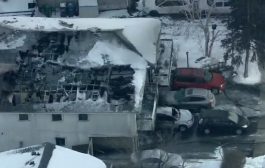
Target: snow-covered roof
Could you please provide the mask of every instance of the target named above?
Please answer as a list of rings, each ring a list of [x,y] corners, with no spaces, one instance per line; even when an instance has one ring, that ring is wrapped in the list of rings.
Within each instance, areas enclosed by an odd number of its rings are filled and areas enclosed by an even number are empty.
[[[80,7],[89,6],[98,6],[98,4],[97,0],[78,0],[78,2]]]
[[[53,152],[52,156],[50,160],[47,168],[62,168],[60,167],[67,168],[106,168],[106,165],[99,159],[88,154],[85,154],[68,149],[63,147],[57,146],[56,147]]]
[[[70,168],[106,168],[105,164],[100,160],[88,154],[83,154],[63,147],[57,146],[48,143],[44,143],[46,144],[32,146],[4,152],[1,152],[0,155],[1,168],[17,168],[21,167],[28,168],[36,168],[40,167],[53,168],[61,168],[59,167]],[[44,159],[41,158],[45,155],[46,158]],[[49,145],[49,149],[45,148]],[[47,157],[51,157],[48,160]]]
[[[30,17],[2,17],[0,20],[0,27],[4,27],[12,29],[27,31],[41,31],[45,32],[66,31],[118,31],[122,38],[132,45],[135,50],[149,62],[153,64],[157,63],[156,62],[157,48],[157,43],[159,39],[161,25],[160,21],[156,19],[146,18],[136,18],[122,19],[114,18],[110,19],[96,18],[52,18]]]
[[[11,12],[12,12],[29,11],[28,7],[28,3],[33,3],[33,0],[12,0],[2,1],[4,0],[0,1],[0,13]]]

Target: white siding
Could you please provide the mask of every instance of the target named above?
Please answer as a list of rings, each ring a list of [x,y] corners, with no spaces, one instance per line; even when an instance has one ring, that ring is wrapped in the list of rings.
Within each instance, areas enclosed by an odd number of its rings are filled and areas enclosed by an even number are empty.
[[[22,141],[24,146],[28,146],[45,142],[55,143],[55,137],[62,137],[66,138],[66,147],[70,148],[74,145],[87,144],[89,137],[133,137],[137,136],[136,119],[136,114],[130,113],[92,113],[88,114],[88,121],[78,121],[78,114],[68,113],[63,114],[63,121],[52,121],[52,117],[51,113],[29,113],[29,121],[19,121],[18,117],[18,113],[0,113],[0,151],[3,151],[19,147],[19,142]]]
[[[31,0],[9,0],[5,1],[1,0],[0,3],[0,13],[11,12],[29,11],[31,11],[33,10],[28,8],[28,3],[32,3],[35,1]]]

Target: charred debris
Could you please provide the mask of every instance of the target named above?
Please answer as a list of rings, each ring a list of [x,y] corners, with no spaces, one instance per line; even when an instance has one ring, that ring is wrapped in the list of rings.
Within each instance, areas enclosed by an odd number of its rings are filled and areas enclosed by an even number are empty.
[[[130,65],[113,65],[107,62],[103,66],[86,69],[82,69],[77,66],[63,63],[57,60],[65,53],[69,51],[69,45],[72,38],[78,38],[78,33],[72,36],[66,35],[63,33],[47,33],[47,35],[39,39],[37,43],[31,46],[31,48],[26,50],[19,50],[17,54],[16,61],[17,66],[19,67],[17,71],[11,71],[1,75],[1,104],[15,106],[19,104],[36,103],[47,103],[71,101],[86,100],[91,99],[95,101],[99,98],[105,96],[108,103],[111,103],[119,101],[134,102],[134,87],[132,83],[134,72]]]

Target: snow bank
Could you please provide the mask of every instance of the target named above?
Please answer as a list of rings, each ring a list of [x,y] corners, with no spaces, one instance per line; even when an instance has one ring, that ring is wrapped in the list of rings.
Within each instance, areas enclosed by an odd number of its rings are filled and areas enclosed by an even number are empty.
[[[90,155],[81,153],[65,148],[58,146],[56,146],[56,147],[54,150],[51,158],[48,165],[48,168],[91,168],[106,168],[106,165],[100,160]]]
[[[252,158],[246,158],[246,162],[244,168],[264,168],[265,166],[265,156],[258,156],[260,157]]]
[[[0,50],[6,50],[15,49],[24,45],[26,39],[26,35],[21,35],[23,36],[9,36],[8,39],[2,40],[0,40]]]
[[[248,71],[248,77],[246,78],[244,78],[244,71],[245,57],[243,57],[242,60],[243,60],[243,64],[238,67],[237,71],[238,75],[233,79],[235,81],[233,82],[244,84],[250,85],[257,84],[261,82],[261,75],[260,71],[258,67],[258,63],[257,61],[251,62],[250,60],[248,69],[249,73]]]
[[[111,19],[93,18],[52,18],[30,17],[0,17],[0,26],[12,29],[28,31],[44,31],[48,32],[61,31],[112,31],[122,32],[119,34],[121,35],[148,61],[153,64],[156,64],[157,44],[159,38],[161,25],[160,21],[156,19],[146,18],[141,18],[119,19],[115,18]]]

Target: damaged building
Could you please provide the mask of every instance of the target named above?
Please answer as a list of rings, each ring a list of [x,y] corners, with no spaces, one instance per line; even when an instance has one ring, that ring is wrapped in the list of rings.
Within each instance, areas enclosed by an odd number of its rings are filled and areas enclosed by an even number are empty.
[[[0,147],[1,151],[45,142],[49,142],[75,149],[93,153],[93,149],[99,146],[115,146],[129,150],[135,150],[138,146],[137,139],[139,131],[153,130],[154,126],[157,92],[157,85],[151,82],[149,70],[155,65],[158,52],[160,28],[160,22],[154,19],[67,19],[7,17],[8,18],[0,18],[1,33],[0,38],[0,64],[6,64],[13,68],[0,72],[1,80],[0,119]]]

